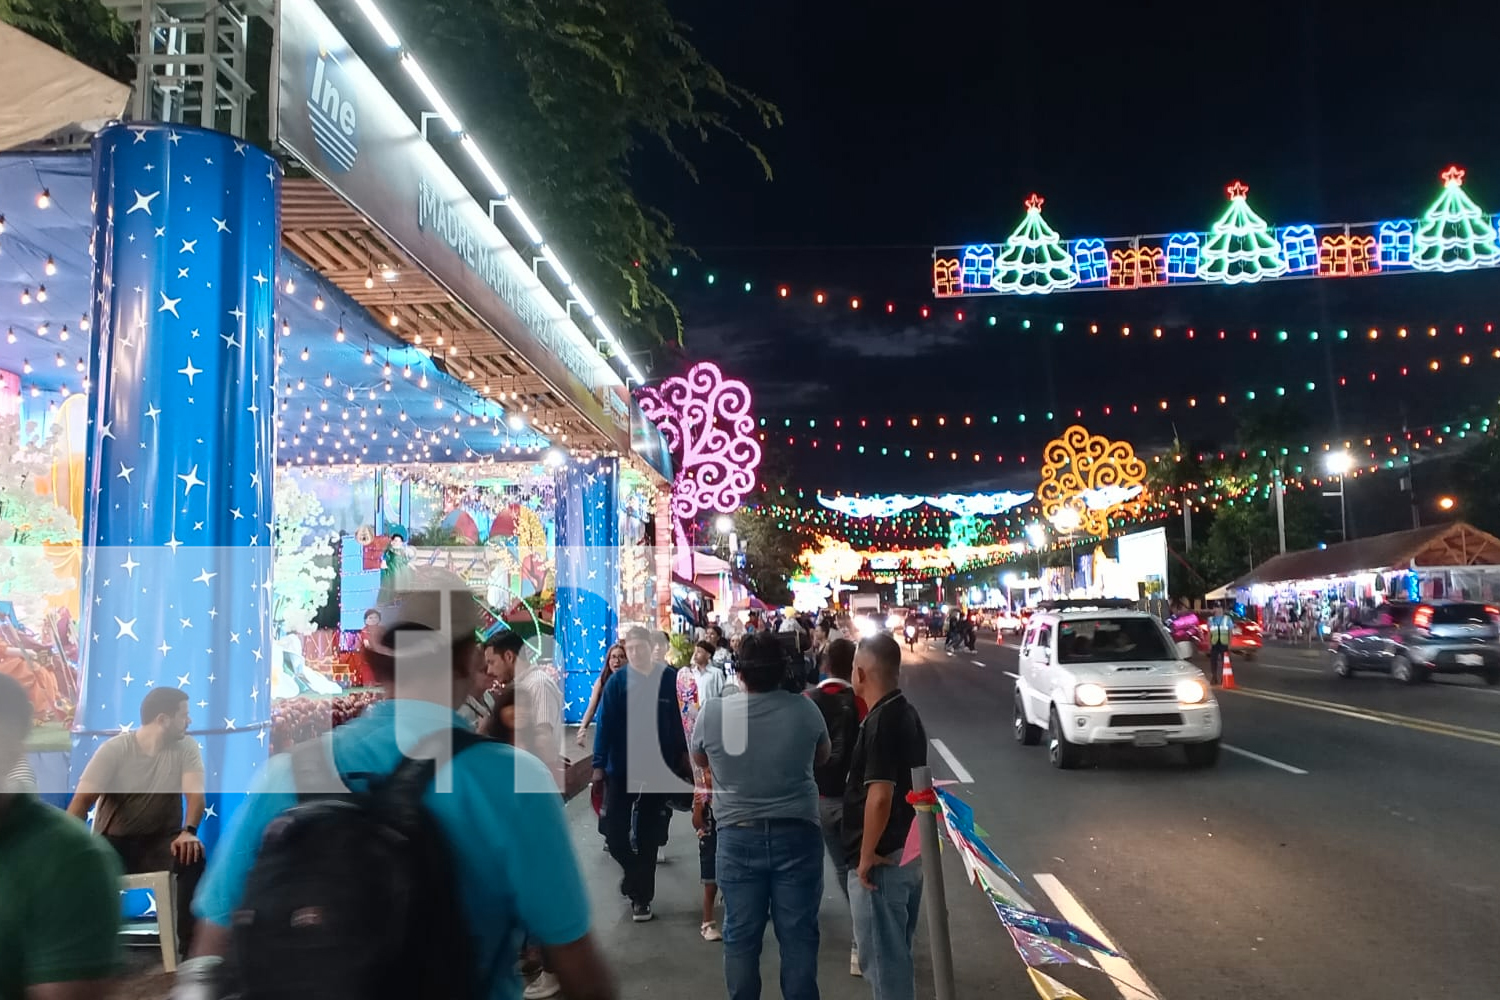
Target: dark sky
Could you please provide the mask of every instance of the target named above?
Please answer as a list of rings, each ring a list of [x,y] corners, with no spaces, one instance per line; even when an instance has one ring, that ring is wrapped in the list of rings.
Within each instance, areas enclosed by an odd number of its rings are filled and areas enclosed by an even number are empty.
[[[1027,4],[679,0],[676,7],[710,61],[781,108],[787,124],[761,139],[777,175],[766,183],[749,157],[723,141],[697,156],[704,177],[694,186],[664,164],[637,164],[647,198],[667,211],[704,260],[678,278],[691,358],[711,358],[750,381],[766,417],[801,425],[797,445],[775,447],[795,484],[811,489],[880,492],[1023,485],[1035,476],[993,461],[995,452],[1039,454],[1040,446],[1081,406],[1091,429],[1151,447],[1181,436],[1206,445],[1231,442],[1238,412],[1186,409],[1185,396],[1258,390],[1259,403],[1284,384],[1311,441],[1397,430],[1404,406],[1414,425],[1449,420],[1494,399],[1495,347],[1494,273],[1281,282],[1265,286],[969,299],[963,324],[946,302],[925,322],[932,244],[1003,240],[1019,221],[1029,192],[1046,196],[1045,218],[1065,237],[1205,229],[1225,208],[1224,185],[1237,177],[1251,186],[1250,204],[1272,224],[1419,216],[1440,192],[1439,172],[1451,162],[1468,168],[1467,192],[1488,211],[1500,211],[1500,151],[1491,134],[1500,17],[1475,3],[1079,3]],[[916,451],[923,460],[830,455],[833,417],[924,415],[922,430],[842,435],[842,440]],[[969,432],[930,429],[935,415],[984,417]],[[1391,331],[1378,342],[1335,340],[1339,327],[1360,333],[1372,325]],[[1446,359],[1442,374],[1396,378],[1399,365],[1422,369],[1433,355]],[[1122,415],[1131,403],[1175,399],[1172,411]],[[807,419],[816,419],[826,446],[815,452],[805,444]],[[927,449],[965,454],[963,462],[925,461]],[[810,303],[813,288],[825,289],[838,308]],[[1486,359],[1463,371],[1455,360],[1466,351]],[[786,303],[769,292],[779,282],[795,289]],[[1402,323],[1414,331],[1405,343],[1390,335]],[[856,293],[877,310],[846,308]],[[878,309],[889,298],[900,306],[890,319]],[[1269,342],[1279,328],[1290,331],[1286,346]],[[1109,335],[1088,336],[1093,321]]]

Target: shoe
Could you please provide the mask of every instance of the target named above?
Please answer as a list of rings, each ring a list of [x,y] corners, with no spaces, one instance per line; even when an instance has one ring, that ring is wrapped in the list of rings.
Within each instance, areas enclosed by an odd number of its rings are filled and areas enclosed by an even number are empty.
[[[523,1000],[544,1000],[558,995],[561,991],[561,984],[555,975],[545,971],[541,973],[526,986],[523,992]]]
[[[857,948],[851,948],[850,957],[850,965],[849,969],[851,976],[858,977],[862,976]]]
[[[667,862],[661,850],[659,848],[656,855],[655,865],[661,865]]]
[[[705,941],[712,942],[722,941],[722,935],[713,921],[709,921],[702,924],[700,930],[701,935]]]
[[[649,903],[644,903],[636,902],[631,905],[632,918],[633,922],[642,923],[651,921],[653,917],[652,909]]]

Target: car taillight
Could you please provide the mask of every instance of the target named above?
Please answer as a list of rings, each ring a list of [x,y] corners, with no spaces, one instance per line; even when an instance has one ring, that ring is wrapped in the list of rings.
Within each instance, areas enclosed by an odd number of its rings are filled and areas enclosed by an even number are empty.
[[[1261,629],[1258,625],[1251,623],[1243,626],[1244,630],[1251,633],[1260,633]]]
[[[1487,615],[1493,620],[1500,619],[1500,609],[1493,606],[1486,606],[1484,610]]]
[[[1414,627],[1425,630],[1429,628],[1431,624],[1433,615],[1433,609],[1429,606],[1422,606],[1417,609],[1414,614],[1413,621]]]

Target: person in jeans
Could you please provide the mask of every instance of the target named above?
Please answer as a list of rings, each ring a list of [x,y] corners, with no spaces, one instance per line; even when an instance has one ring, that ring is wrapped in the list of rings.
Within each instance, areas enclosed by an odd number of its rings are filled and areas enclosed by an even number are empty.
[[[703,770],[717,824],[717,877],[725,908],[723,935],[728,1000],[758,1000],[761,992],[760,959],[766,923],[772,921],[780,948],[780,983],[783,1000],[817,1000],[818,917],[823,887],[823,864],[814,767],[827,761],[831,742],[819,711],[809,700],[784,690],[789,660],[774,633],[751,633],[742,642],[739,655],[740,694],[713,699],[702,705],[691,743],[693,759]]]
[[[840,638],[831,640],[824,649],[823,668],[826,677],[807,694],[822,714],[830,739],[831,749],[829,760],[814,770],[818,788],[820,818],[825,848],[834,868],[839,888],[848,903],[848,871],[842,833],[843,801],[853,752],[866,707],[855,693],[851,683],[855,646],[850,640]],[[851,947],[850,970],[852,975],[860,975],[857,948]]]
[[[658,850],[667,842],[672,797],[688,789],[691,779],[685,734],[678,709],[675,670],[656,660],[651,632],[636,626],[626,637],[627,668],[616,671],[606,684],[600,703],[594,749],[592,783],[602,787],[602,820],[608,851],[622,869],[621,893],[631,901],[632,920],[643,923],[652,920]]]
[[[861,971],[871,985],[875,1000],[915,1000],[915,974],[912,951],[922,892],[922,873],[920,864],[900,865],[900,858],[916,813],[906,797],[912,789],[911,770],[927,763],[927,739],[921,719],[899,689],[900,646],[891,635],[881,634],[862,640],[855,654],[853,680],[855,692],[871,706],[854,747],[844,801],[844,831],[851,911]]]
[[[127,874],[169,871],[175,876],[179,949],[185,955],[190,948],[195,926],[190,906],[205,869],[204,848],[196,833],[206,810],[204,768],[199,745],[186,735],[190,724],[188,694],[177,688],[159,687],[150,691],[141,701],[139,728],[118,734],[100,745],[84,769],[67,812],[84,820],[97,802],[92,828],[118,852]]]

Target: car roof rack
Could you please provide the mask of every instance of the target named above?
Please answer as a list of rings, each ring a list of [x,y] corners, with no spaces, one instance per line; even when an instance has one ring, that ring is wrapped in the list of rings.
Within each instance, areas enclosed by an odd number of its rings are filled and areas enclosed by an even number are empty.
[[[1038,603],[1038,607],[1043,610],[1060,611],[1104,610],[1135,610],[1137,602],[1127,599],[1068,599],[1046,600]]]

